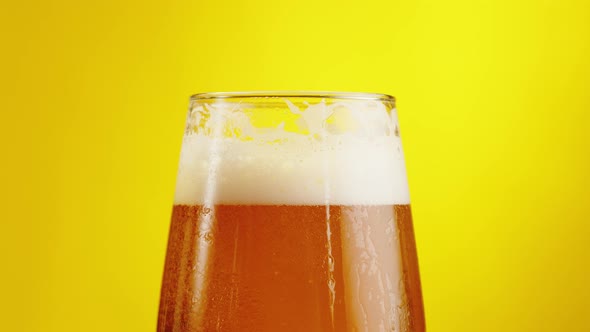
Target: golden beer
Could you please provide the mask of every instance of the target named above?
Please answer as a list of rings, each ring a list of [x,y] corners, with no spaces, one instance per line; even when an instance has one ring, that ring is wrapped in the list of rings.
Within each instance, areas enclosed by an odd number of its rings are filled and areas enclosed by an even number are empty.
[[[249,95],[209,96],[192,99],[181,158],[167,251],[157,331],[424,331],[424,318],[413,229],[398,127],[392,98],[381,95],[294,96],[277,94],[272,96]],[[273,115],[292,121],[298,130],[287,132],[285,125],[257,130],[255,115],[272,108]],[[372,130],[359,133],[356,121],[365,123]]]

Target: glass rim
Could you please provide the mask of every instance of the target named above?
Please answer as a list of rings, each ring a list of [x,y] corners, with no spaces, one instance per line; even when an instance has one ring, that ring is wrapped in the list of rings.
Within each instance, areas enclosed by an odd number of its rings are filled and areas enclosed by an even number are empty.
[[[248,98],[317,98],[342,99],[376,101],[386,101],[395,103],[396,100],[394,96],[386,94],[378,93],[354,92],[328,91],[293,90],[288,90],[286,91],[246,91],[224,92],[209,92],[193,94],[190,98],[193,101],[215,99]]]

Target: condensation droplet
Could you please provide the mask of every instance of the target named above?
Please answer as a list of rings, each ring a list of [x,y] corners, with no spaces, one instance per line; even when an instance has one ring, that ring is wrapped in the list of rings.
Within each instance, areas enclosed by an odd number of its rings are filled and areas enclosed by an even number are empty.
[[[206,232],[203,234],[203,238],[205,241],[210,243],[213,242],[214,238],[214,235],[210,232]]]
[[[328,265],[331,270],[333,269],[335,262],[335,261],[332,255],[328,255],[327,260]]]

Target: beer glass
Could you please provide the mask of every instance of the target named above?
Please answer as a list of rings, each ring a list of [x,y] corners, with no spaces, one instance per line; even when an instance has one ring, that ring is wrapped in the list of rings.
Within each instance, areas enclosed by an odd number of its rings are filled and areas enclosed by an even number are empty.
[[[257,92],[253,93],[207,93],[192,96],[181,151],[159,308],[158,331],[405,331],[424,332],[424,316],[406,174],[394,98],[383,94],[315,92]]]

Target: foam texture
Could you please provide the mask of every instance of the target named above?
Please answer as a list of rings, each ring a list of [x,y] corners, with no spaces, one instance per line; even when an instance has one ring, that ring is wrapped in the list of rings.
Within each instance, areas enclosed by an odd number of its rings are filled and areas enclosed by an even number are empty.
[[[303,141],[299,147],[296,141],[289,144],[294,146],[263,146],[252,143],[225,139],[216,140],[202,136],[195,135],[185,137],[182,149],[175,200],[175,204],[262,204],[317,205],[329,204],[336,205],[369,204],[409,204],[409,199],[404,161],[394,142],[361,142],[336,144],[337,147],[315,150]]]
[[[386,116],[384,121],[391,121],[386,135],[360,135],[326,134],[325,126],[318,129],[323,135],[302,135],[287,133],[282,134],[283,139],[277,142],[238,139],[230,137],[187,131],[183,141],[174,204],[198,204],[211,205],[215,204],[286,205],[360,205],[409,204],[409,198],[405,166],[396,120]]]

